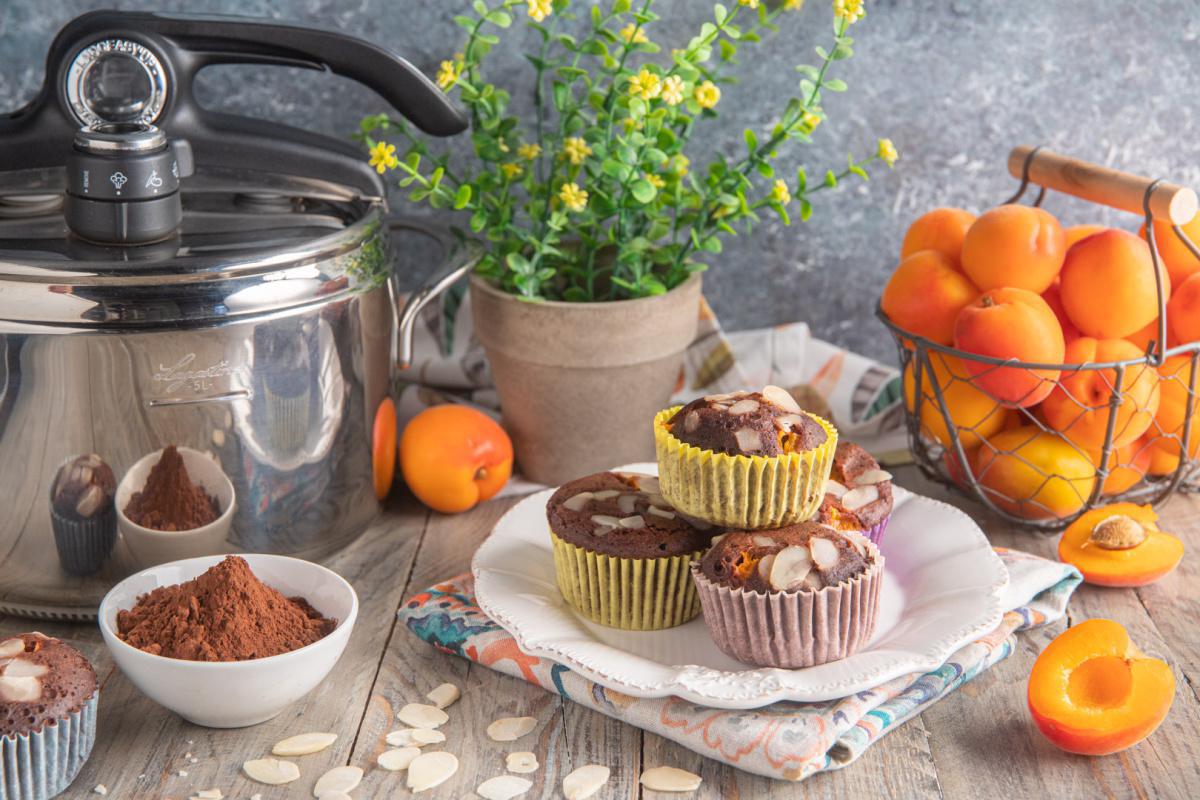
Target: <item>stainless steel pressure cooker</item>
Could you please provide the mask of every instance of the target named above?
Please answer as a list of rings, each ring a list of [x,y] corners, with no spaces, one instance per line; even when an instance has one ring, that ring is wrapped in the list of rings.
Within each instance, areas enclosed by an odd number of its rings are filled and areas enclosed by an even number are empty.
[[[202,108],[193,98],[193,78],[205,65],[255,62],[329,70],[368,85],[425,133],[448,136],[466,128],[466,120],[429,81],[405,61],[374,45],[339,34],[246,19],[103,11],[80,16],[61,30],[50,48],[44,87],[28,106],[0,118],[0,610],[42,616],[89,617],[113,582],[144,566],[171,557],[238,551],[285,553],[316,560],[350,543],[379,512],[372,472],[372,423],[406,340],[398,315],[384,186],[354,146],[309,132]],[[122,509],[146,481],[146,468],[167,445],[176,445],[193,477],[222,507],[219,529],[170,532],[142,529]],[[436,275],[442,279],[463,272],[471,254],[460,253]],[[439,265],[414,261],[406,246],[403,269],[420,273]],[[402,322],[410,326],[423,293],[406,307]]]

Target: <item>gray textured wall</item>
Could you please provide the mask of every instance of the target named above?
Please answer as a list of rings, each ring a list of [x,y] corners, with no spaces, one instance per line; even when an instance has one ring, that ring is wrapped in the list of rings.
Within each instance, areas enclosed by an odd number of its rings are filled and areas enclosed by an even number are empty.
[[[811,222],[787,228],[773,222],[728,245],[706,277],[709,297],[727,326],[735,329],[805,319],[819,334],[877,357],[894,359],[893,347],[872,312],[907,222],[932,206],[957,204],[977,211],[1006,197],[1014,188],[1002,165],[1013,143],[1038,143],[1111,165],[1200,186],[1200,139],[1192,129],[1196,103],[1195,66],[1200,59],[1200,5],[1194,0],[926,0],[906,2],[868,0],[869,15],[854,28],[859,54],[840,71],[852,90],[826,99],[830,121],[816,135],[817,144],[797,154],[812,169],[843,164],[847,149],[862,152],[882,134],[893,138],[903,156],[893,173],[877,170],[873,181],[823,197]],[[30,98],[42,81],[45,49],[60,25],[81,11],[105,7],[222,12],[274,17],[353,33],[396,50],[430,74],[461,42],[451,17],[471,4],[461,0],[0,0],[0,107],[12,108]],[[225,67],[209,70],[200,91],[206,103],[345,135],[362,113],[382,108],[374,94],[339,78],[299,71]],[[828,36],[829,2],[811,0],[780,36],[745,60],[745,84],[727,91],[705,143],[738,151],[743,127],[768,128],[796,77],[790,66]],[[706,16],[709,3],[698,0],[660,0],[665,19],[650,32],[661,43],[682,43]],[[1046,205],[1066,222],[1099,221],[1131,227],[1136,219],[1053,196]],[[528,73],[513,54],[498,59],[495,74],[515,91],[528,88]]]

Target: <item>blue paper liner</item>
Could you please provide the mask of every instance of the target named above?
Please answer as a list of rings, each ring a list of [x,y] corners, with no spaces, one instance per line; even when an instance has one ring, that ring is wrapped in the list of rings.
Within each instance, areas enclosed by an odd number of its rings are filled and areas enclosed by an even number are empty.
[[[47,800],[65,791],[73,781],[88,758],[94,745],[99,692],[98,688],[79,710],[62,719],[48,723],[39,731],[18,735],[0,737],[0,800]]]

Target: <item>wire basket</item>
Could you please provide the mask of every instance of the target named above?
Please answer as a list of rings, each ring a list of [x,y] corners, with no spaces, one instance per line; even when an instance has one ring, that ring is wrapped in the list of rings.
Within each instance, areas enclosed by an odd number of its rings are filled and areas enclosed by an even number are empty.
[[[899,328],[877,307],[877,315],[897,341],[904,383],[908,441],[915,461],[925,475],[980,501],[998,515],[1020,525],[1045,531],[1061,530],[1094,506],[1120,501],[1159,504],[1178,490],[1200,491],[1200,422],[1194,421],[1200,341],[1167,348],[1167,295],[1163,285],[1154,220],[1170,222],[1174,235],[1200,260],[1200,250],[1181,229],[1197,212],[1197,196],[1191,189],[1112,170],[1036,148],[1021,146],[1010,152],[1008,171],[1021,182],[1018,190],[1006,203],[1018,203],[1032,184],[1041,187],[1031,205],[1040,207],[1048,188],[1142,216],[1157,283],[1159,315],[1156,334],[1140,358],[1081,364],[1044,364],[981,356],[937,343]],[[1029,376],[1035,391],[1063,392],[1052,422],[1041,408],[1015,408],[996,399],[978,385],[979,378],[999,369]],[[1146,432],[1131,436],[1145,421],[1147,411],[1153,417]],[[1092,441],[1101,425],[1104,432],[1102,442]],[[1156,411],[1150,398],[1156,390],[1159,398]],[[964,412],[964,398],[974,405]],[[1065,418],[1061,398],[1067,398]]]

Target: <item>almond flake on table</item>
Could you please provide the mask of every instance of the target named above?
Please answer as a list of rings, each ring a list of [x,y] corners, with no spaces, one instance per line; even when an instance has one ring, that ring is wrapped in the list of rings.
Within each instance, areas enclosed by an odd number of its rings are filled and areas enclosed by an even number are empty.
[[[415,793],[424,791],[435,787],[443,783],[457,772],[459,764],[457,757],[450,753],[442,751],[421,754],[409,765],[406,783],[409,789]]]
[[[436,706],[414,703],[410,703],[401,708],[397,716],[400,721],[414,728],[434,729],[444,724],[449,720],[448,714]]]
[[[330,746],[338,738],[336,733],[311,732],[297,735],[286,738],[276,743],[272,749],[272,754],[279,756],[301,756],[316,753]]]
[[[339,766],[326,771],[317,781],[313,790],[313,796],[319,798],[331,792],[339,792],[348,793],[358,786],[363,776],[363,771],[360,767],[352,766]]]
[[[433,689],[426,695],[426,699],[430,700],[438,709],[444,709],[456,702],[461,696],[461,690],[455,684],[449,683],[443,683]]]
[[[108,790],[106,786],[102,784],[97,784],[93,789],[93,793],[98,795],[105,796],[108,794]]]
[[[639,781],[645,788],[655,791],[670,792],[688,792],[696,790],[700,785],[702,781],[701,777],[685,770],[667,766],[660,766],[643,771]]]
[[[388,745],[395,747],[422,747],[426,745],[440,743],[446,741],[445,733],[432,729],[410,728],[408,729],[399,729],[388,733],[385,739]]]
[[[526,751],[519,751],[511,753],[506,756],[506,768],[509,772],[524,774],[536,771],[540,767],[535,753]]]
[[[514,741],[533,731],[537,724],[536,718],[530,717],[519,717],[515,718],[503,718],[495,720],[487,727],[487,734],[492,740],[502,742]]]
[[[215,788],[196,792],[189,800],[223,800],[224,796],[222,790]]]
[[[483,800],[511,800],[527,792],[532,786],[532,781],[509,775],[503,775],[487,779],[477,787],[476,792]]]
[[[269,785],[280,785],[297,780],[300,776],[300,769],[295,763],[272,758],[249,760],[242,764],[243,772],[252,780]]]
[[[382,768],[391,771],[400,771],[408,768],[413,760],[422,753],[419,748],[412,746],[386,750],[377,757],[377,764]]]
[[[593,796],[608,782],[610,775],[610,768],[601,765],[589,764],[574,770],[563,779],[562,788],[566,800],[585,800]]]

